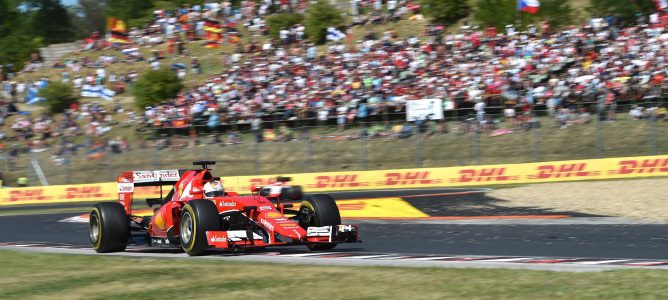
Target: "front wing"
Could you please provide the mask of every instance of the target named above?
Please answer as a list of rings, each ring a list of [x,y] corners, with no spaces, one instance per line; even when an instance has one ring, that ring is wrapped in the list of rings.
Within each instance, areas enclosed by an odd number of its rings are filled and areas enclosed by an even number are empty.
[[[271,242],[266,242],[262,236],[249,230],[211,231],[206,232],[208,245],[214,248],[227,249],[234,249],[257,248],[273,246],[290,245],[330,244],[331,243],[352,243],[359,242],[359,238],[358,225],[339,225],[335,226],[307,227],[307,236],[298,241],[286,242],[279,241]]]

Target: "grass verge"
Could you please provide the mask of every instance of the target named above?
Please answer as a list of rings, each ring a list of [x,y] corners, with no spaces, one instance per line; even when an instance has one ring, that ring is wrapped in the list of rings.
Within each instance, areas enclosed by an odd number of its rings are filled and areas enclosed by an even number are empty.
[[[101,299],[133,298],[148,299],[187,298],[210,299],[250,297],[261,299],[438,299],[456,298],[477,299],[553,299],[557,298],[598,299],[663,298],[668,290],[664,283],[668,278],[668,272],[655,270],[629,270],[592,273],[560,273],[556,272],[490,269],[393,268],[389,267],[352,267],[268,264],[188,259],[138,259],[111,257],[24,253],[0,250],[0,263],[3,267],[0,279],[3,283],[0,298]]]

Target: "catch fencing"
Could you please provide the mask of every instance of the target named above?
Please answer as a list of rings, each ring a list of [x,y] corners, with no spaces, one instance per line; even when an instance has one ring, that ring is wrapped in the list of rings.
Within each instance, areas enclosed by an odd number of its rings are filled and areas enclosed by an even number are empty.
[[[292,123],[265,123],[261,132],[239,128],[190,136],[177,129],[151,132],[138,141],[131,142],[128,150],[108,145],[94,151],[82,146],[75,150],[56,153],[56,147],[37,153],[29,151],[12,155],[6,150],[0,158],[0,167],[9,186],[16,186],[16,178],[27,177],[30,185],[86,183],[114,181],[121,171],[133,170],[189,168],[190,162],[197,160],[216,160],[215,173],[226,176],[376,170],[410,168],[505,164],[615,157],[655,155],[668,153],[668,121],[655,115],[649,115],[643,119],[631,119],[627,112],[615,114],[614,119],[598,118],[595,112],[588,123],[584,117],[581,122],[574,116],[569,125],[559,124],[546,112],[535,112],[540,117],[532,117],[522,120],[506,118],[502,115],[490,115],[488,124],[479,124],[474,117],[446,115],[446,120],[418,124],[391,117],[369,122],[361,122],[341,128],[334,126],[300,125]]]

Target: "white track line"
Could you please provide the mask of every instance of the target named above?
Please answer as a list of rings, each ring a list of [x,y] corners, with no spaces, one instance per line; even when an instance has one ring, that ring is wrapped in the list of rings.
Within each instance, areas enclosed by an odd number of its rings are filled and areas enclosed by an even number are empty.
[[[415,260],[424,261],[436,260],[441,259],[454,258],[456,257],[450,256],[443,256],[439,257],[431,257],[415,258]]]
[[[319,252],[317,253],[308,253],[292,254],[288,254],[280,255],[278,256],[285,257],[302,257],[317,256],[321,256],[333,254],[335,254],[338,252]]]
[[[649,266],[662,265],[667,263],[665,262],[660,262],[658,261],[654,262],[650,261],[648,262],[644,262],[628,263],[624,265],[631,266]]]
[[[364,255],[362,256],[355,256],[343,257],[341,258],[350,259],[369,259],[374,258],[387,257],[392,255]]]
[[[399,260],[404,259],[411,258],[411,256],[403,256],[391,255],[387,257],[377,258],[379,260]]]
[[[330,192],[330,194],[351,193],[359,193],[380,192],[390,192],[413,191],[422,191],[445,190],[468,191],[494,191],[490,188],[440,188],[436,187],[434,188],[423,188],[401,189],[372,189],[368,190],[340,191]],[[401,196],[396,196],[399,197]]]
[[[60,220],[59,222],[76,223],[88,223],[89,221],[89,219],[79,216],[74,216],[76,217],[72,217]]]
[[[513,262],[526,260],[530,260],[533,258],[526,257],[523,257],[519,258],[514,258],[496,259],[490,259],[488,260],[484,259],[480,261],[489,262]]]
[[[577,262],[573,262],[579,264],[592,265],[607,264],[621,262],[630,261],[627,259],[624,259],[620,260],[609,260],[593,261]]]

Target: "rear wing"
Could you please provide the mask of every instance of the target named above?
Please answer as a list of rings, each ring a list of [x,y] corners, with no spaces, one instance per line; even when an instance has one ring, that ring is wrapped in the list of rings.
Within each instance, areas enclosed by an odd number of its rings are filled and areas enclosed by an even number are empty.
[[[123,172],[121,176],[117,177],[118,189],[118,200],[124,207],[127,215],[130,215],[132,211],[132,207],[134,188],[144,186],[159,186],[162,199],[162,186],[167,185],[174,185],[179,181],[181,174],[186,170],[171,169],[170,170],[136,171]]]

